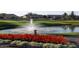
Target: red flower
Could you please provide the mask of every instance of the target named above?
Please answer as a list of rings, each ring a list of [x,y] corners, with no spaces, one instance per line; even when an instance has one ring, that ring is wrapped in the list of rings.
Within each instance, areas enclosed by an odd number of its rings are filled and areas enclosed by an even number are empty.
[[[67,38],[66,38],[62,36],[50,35],[38,35],[26,34],[0,34],[0,38],[3,39],[9,39],[16,40],[14,39],[26,40],[31,41],[42,42],[46,42],[44,43],[48,42],[53,43],[57,43],[60,44],[58,43],[63,44],[69,43],[68,42]]]

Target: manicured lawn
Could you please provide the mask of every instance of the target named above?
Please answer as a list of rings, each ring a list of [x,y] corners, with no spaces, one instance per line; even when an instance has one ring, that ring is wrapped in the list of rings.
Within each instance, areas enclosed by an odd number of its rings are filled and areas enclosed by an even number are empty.
[[[0,20],[0,24],[1,22],[4,23],[8,23],[18,25],[20,26],[26,24],[28,22],[26,21],[21,21],[9,20]]]
[[[70,36],[78,36],[79,38],[79,32],[71,32],[69,33],[60,33],[62,34],[58,33],[54,35],[59,35]]]
[[[79,26],[79,21],[77,20],[64,20],[66,21],[62,20],[46,20],[40,19],[38,22],[37,20],[32,22],[35,24],[45,26],[53,26],[66,25],[70,25]],[[0,20],[0,27],[2,27],[5,25],[11,25],[22,26],[29,23],[30,22],[25,20],[24,22],[24,20],[22,21],[20,20],[21,21],[9,20]],[[1,25],[2,25],[3,26],[1,26]]]
[[[62,35],[74,36],[78,36],[79,38],[79,32],[72,32],[70,33],[65,33]]]
[[[64,20],[66,21],[62,20],[48,20],[50,21],[46,20],[47,21],[43,20],[45,21],[34,21],[34,23],[39,24],[41,24],[45,26],[50,26],[63,25],[70,25],[79,26],[79,21],[77,20]]]
[[[27,23],[24,21],[20,21],[8,20],[0,20],[0,30],[5,29],[15,28],[23,25]]]

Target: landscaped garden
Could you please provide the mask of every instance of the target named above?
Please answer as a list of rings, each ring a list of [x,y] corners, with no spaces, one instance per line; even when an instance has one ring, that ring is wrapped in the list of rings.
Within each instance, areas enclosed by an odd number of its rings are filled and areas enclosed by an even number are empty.
[[[78,46],[76,44],[78,43],[75,44],[69,41],[68,38],[67,38],[63,36],[49,35],[39,35],[25,34],[0,34],[0,47],[14,47],[12,48],[16,47],[19,48],[17,47],[22,48],[26,48],[24,47],[29,48],[75,48]]]
[[[10,48],[8,47],[16,48],[14,47],[23,48],[75,48],[79,47],[79,44],[77,40],[79,39],[75,39],[73,42],[70,38],[64,36],[71,36],[69,37],[77,36],[78,38],[79,33],[77,32],[72,32],[70,33],[55,33],[57,34],[53,33],[51,35],[49,34],[50,35],[46,34],[44,35],[45,34],[40,34],[38,33],[37,35],[33,34],[0,34],[0,47],[5,47],[3,48],[7,47]],[[79,21],[72,21],[74,20],[70,21],[53,21],[49,20],[51,21],[33,21],[33,23],[39,25],[39,24],[43,26],[43,27],[46,26],[44,27],[49,26],[56,26],[71,25],[76,25],[74,26],[78,25],[77,26],[79,25]],[[30,24],[28,22],[30,21],[17,21],[9,20],[3,21],[5,20],[0,20],[0,25],[1,23],[0,27],[3,28],[1,27],[6,27],[2,29],[9,29],[12,27],[13,28],[16,28],[26,25]],[[11,26],[10,28],[7,27]],[[15,27],[14,26],[15,24]]]

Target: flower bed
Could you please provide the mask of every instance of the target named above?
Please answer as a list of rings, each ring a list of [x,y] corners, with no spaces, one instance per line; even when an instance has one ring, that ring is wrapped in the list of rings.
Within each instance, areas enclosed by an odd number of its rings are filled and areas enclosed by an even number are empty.
[[[1,39],[0,40],[0,48],[77,48],[77,47],[74,43],[66,44],[60,44],[48,43],[36,42],[30,41],[32,42],[18,40],[13,40],[5,39],[7,40]]]
[[[43,42],[48,43],[46,42],[53,43],[62,44],[66,44],[70,41],[66,40],[68,39],[63,36],[50,35],[39,35],[27,34],[0,34],[0,39],[6,39],[17,40],[15,39],[21,40],[32,41],[39,42]]]

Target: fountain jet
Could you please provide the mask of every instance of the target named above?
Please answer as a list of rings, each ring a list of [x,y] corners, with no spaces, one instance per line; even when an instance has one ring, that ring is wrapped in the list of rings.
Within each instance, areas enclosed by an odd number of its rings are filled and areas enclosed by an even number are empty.
[[[30,19],[30,24],[33,24],[33,19]]]
[[[33,24],[33,19],[32,18],[28,19],[30,20],[29,24],[27,28],[29,31],[34,31],[35,34],[37,32],[33,30],[36,30],[36,27],[34,23]]]

